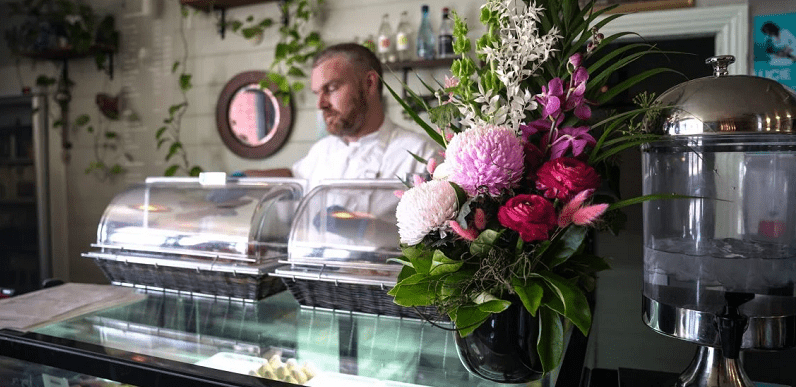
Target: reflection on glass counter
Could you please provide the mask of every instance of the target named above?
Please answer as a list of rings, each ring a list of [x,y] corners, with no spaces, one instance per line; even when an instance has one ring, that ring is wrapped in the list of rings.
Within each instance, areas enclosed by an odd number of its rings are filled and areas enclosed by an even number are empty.
[[[256,303],[242,302],[210,298],[178,296],[174,294],[150,294],[141,302],[79,317],[39,329],[35,333],[99,345],[111,355],[131,352],[150,357],[249,375],[264,375],[294,384],[301,384],[292,375],[309,376],[304,385],[379,386],[495,386],[469,374],[460,363],[453,338],[450,332],[419,319],[401,318],[300,307],[287,291]],[[536,385],[552,385],[551,380],[543,380]],[[302,369],[302,374],[290,371]]]
[[[0,356],[0,386],[39,387],[82,386],[101,387],[136,387],[128,384],[124,384],[109,380],[88,375],[82,374],[11,358]]]

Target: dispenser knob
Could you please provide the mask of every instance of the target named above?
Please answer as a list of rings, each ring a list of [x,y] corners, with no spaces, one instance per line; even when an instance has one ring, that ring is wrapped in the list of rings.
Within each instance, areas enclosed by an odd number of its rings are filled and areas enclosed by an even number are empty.
[[[734,55],[720,55],[718,56],[709,57],[706,61],[706,64],[712,65],[714,70],[714,77],[727,76],[728,74],[728,66],[736,61]]]

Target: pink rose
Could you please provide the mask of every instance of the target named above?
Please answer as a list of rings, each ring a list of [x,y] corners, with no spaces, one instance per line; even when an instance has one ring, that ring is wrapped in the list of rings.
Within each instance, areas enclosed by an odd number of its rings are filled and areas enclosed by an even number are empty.
[[[531,194],[521,194],[510,199],[498,210],[498,220],[502,225],[519,233],[523,241],[527,242],[547,239],[549,231],[555,228],[556,222],[555,210],[552,203],[540,196]]]
[[[543,191],[546,198],[557,198],[561,200],[569,200],[573,195],[585,190],[592,189],[597,189],[601,183],[600,177],[592,167],[585,163],[577,159],[568,157],[561,157],[547,162],[537,170],[537,175],[536,188]]]

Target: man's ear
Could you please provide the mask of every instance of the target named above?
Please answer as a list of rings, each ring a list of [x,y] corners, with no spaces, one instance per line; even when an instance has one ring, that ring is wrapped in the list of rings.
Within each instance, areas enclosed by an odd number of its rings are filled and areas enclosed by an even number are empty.
[[[371,70],[366,73],[365,82],[366,88],[369,94],[377,95],[378,91],[378,87],[379,77],[377,71]]]

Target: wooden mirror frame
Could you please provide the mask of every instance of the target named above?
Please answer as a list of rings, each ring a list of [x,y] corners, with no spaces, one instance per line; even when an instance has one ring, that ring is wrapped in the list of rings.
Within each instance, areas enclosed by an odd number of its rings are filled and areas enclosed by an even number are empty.
[[[259,84],[261,80],[267,79],[267,73],[263,71],[245,71],[234,76],[223,88],[217,101],[216,113],[217,128],[222,141],[234,154],[249,159],[261,159],[269,157],[283,146],[291,130],[294,110],[292,102],[286,105],[277,98],[271,98],[278,106],[279,120],[271,131],[265,143],[255,146],[248,145],[240,141],[232,130],[230,123],[230,106],[237,92],[244,87]],[[270,95],[274,95],[277,89],[276,85],[271,82],[269,86]]]

